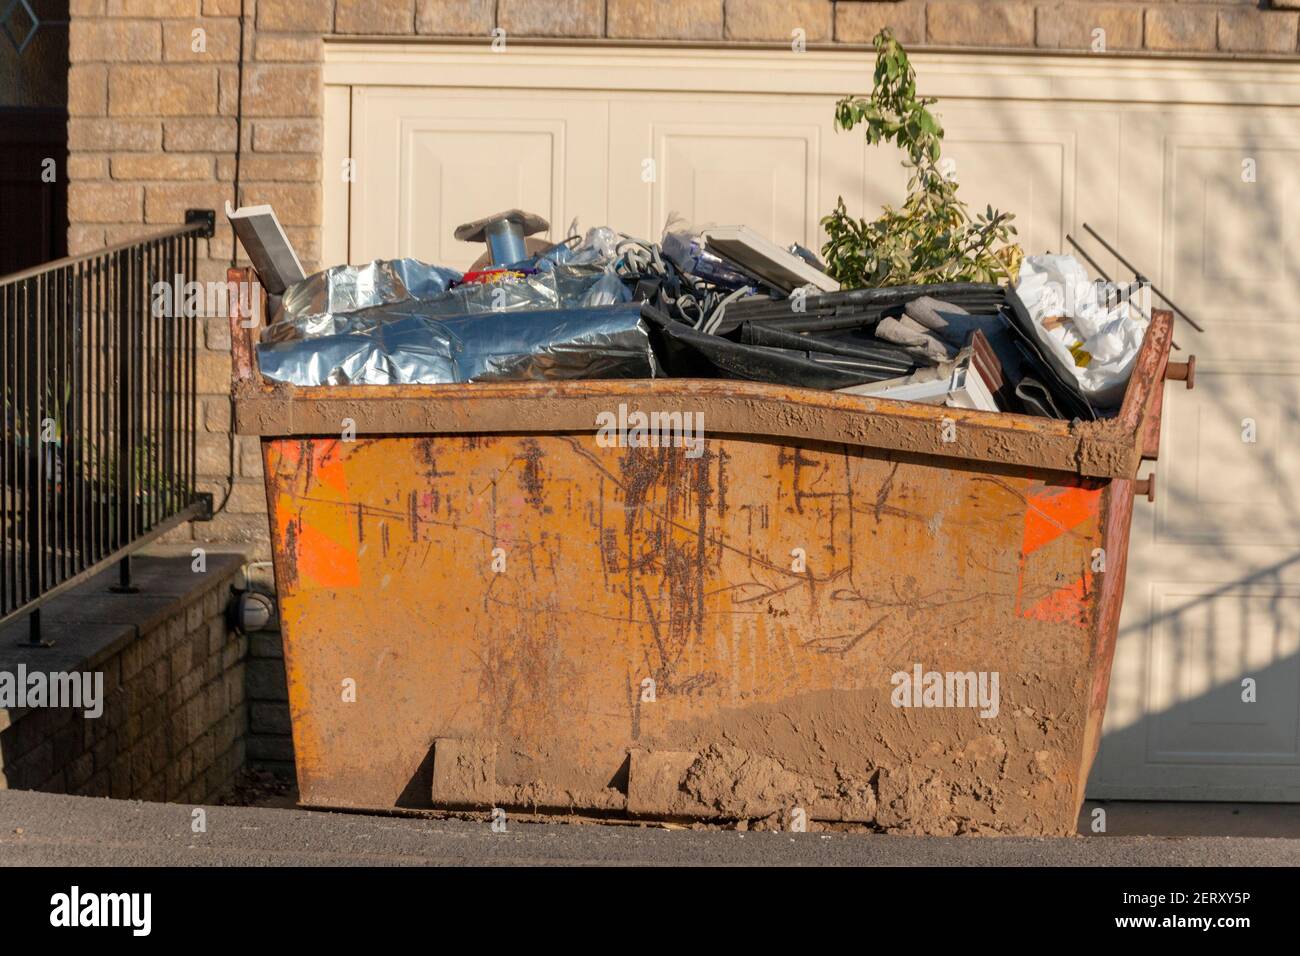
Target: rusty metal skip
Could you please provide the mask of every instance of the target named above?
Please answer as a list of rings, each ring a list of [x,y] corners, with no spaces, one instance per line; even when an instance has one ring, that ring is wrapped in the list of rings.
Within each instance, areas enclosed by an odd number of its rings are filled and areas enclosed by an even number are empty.
[[[261,437],[300,792],[305,806],[378,810],[502,808],[582,816],[697,820],[848,821],[895,833],[1072,834],[1099,738],[1121,601],[1137,467],[1157,454],[1164,377],[1192,380],[1191,369],[1168,362],[1172,315],[1155,312],[1118,418],[1087,424],[903,403],[808,390],[720,380],[591,381],[476,385],[300,388],[266,384],[256,372],[251,317],[232,313],[236,430]],[[628,447],[598,439],[597,415],[626,409],[703,415],[704,447]]]

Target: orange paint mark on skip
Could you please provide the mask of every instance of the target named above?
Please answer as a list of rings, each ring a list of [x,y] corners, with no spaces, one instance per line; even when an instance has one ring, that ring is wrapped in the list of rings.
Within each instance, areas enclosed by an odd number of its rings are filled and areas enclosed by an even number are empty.
[[[341,442],[337,440],[317,440],[312,443],[312,462],[311,473],[314,481],[335,491],[346,501],[348,482],[340,446]]]
[[[348,547],[311,525],[304,522],[299,524],[295,543],[297,572],[303,583],[323,587],[342,588],[360,586],[360,576],[356,546]]]
[[[1100,490],[1074,487],[1048,486],[1027,498],[1027,504],[1022,552],[1026,556],[1051,542],[1097,515],[1101,497]]]
[[[1054,591],[1021,612],[1023,617],[1051,623],[1060,623],[1073,622],[1085,625],[1087,621],[1085,612],[1091,585],[1091,573],[1085,573],[1081,578],[1072,584]]]
[[[1019,616],[1049,622],[1085,622],[1085,610],[1091,584],[1091,573],[1086,573],[1071,585],[1056,589],[1027,607],[1024,603],[1025,578],[1031,564],[1031,555],[1049,545],[1098,516],[1102,494],[1100,488],[1083,486],[1054,484],[1040,485],[1027,496],[1023,538],[1016,592],[1016,609]]]

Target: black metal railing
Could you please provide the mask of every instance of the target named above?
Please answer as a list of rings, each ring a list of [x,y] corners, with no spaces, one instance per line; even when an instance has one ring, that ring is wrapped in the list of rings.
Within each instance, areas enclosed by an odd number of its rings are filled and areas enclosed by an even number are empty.
[[[213,235],[212,211],[187,212],[186,224],[152,236],[0,278],[0,363],[4,406],[3,443],[0,447],[0,516],[4,561],[0,571],[0,623],[29,614],[31,643],[40,643],[39,607],[51,597],[118,563],[120,588],[130,589],[130,553],[178,524],[211,513],[211,496],[196,492],[197,356],[200,321],[174,304],[187,301],[185,284],[196,281],[198,240]]]

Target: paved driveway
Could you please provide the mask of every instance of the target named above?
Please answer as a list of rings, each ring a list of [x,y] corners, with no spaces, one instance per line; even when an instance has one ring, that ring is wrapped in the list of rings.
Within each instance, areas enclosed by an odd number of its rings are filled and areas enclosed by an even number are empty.
[[[729,865],[1043,865],[1064,866],[1189,865],[1300,866],[1300,839],[1202,837],[952,838],[913,838],[833,833],[794,834],[507,822],[507,832],[494,834],[487,823],[375,816],[254,807],[206,807],[206,833],[192,833],[193,807],[9,791],[0,792],[0,863],[11,865],[284,865],[359,864],[491,865],[680,864]]]

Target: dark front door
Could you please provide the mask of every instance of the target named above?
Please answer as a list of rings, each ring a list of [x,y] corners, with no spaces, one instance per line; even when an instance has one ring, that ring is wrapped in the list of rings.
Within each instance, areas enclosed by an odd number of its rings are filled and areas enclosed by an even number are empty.
[[[0,108],[0,276],[66,256],[67,212],[67,112],[61,109],[33,108]]]

